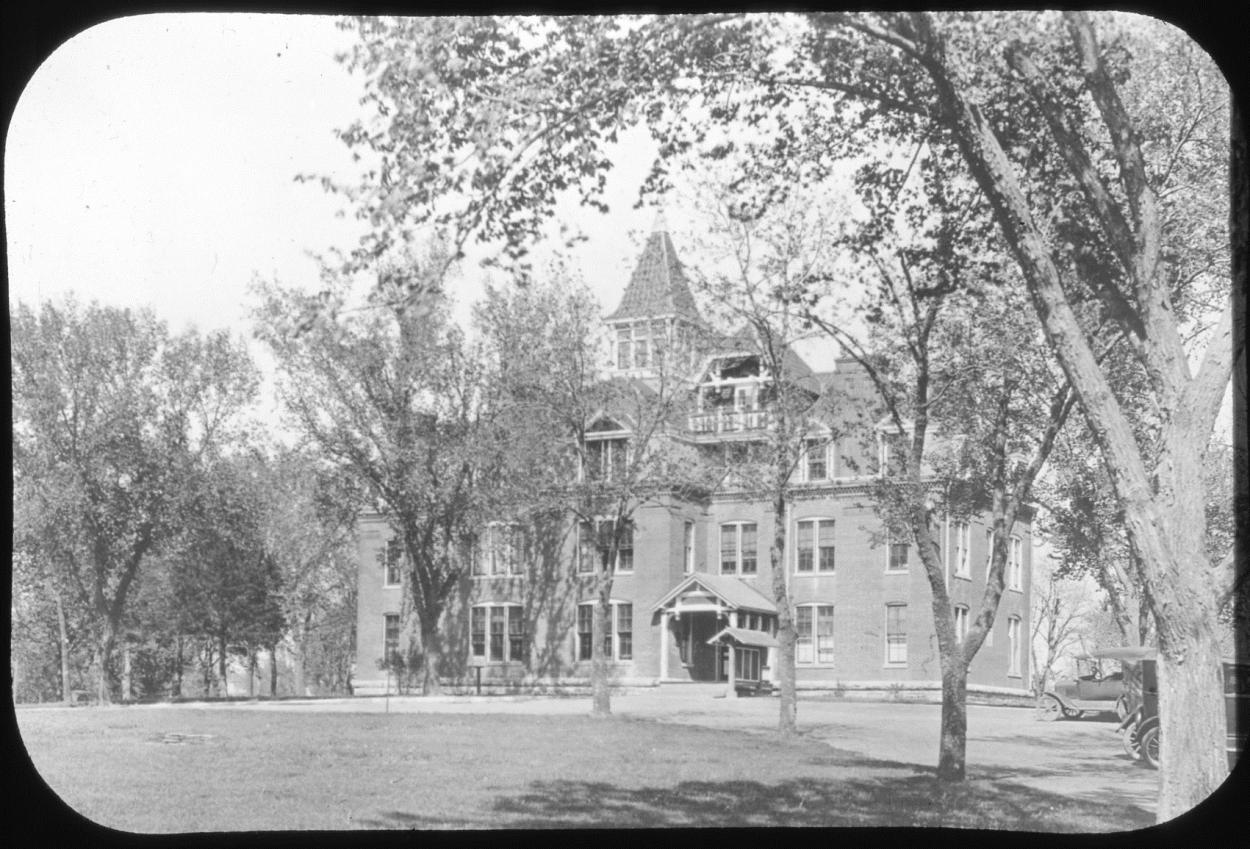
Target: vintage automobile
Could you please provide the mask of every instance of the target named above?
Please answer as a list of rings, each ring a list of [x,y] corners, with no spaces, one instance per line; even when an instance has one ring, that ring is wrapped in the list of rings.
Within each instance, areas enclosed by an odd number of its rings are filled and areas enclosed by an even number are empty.
[[[1129,712],[1120,725],[1124,750],[1132,757],[1155,769],[1159,768],[1160,723],[1156,653],[1153,649],[1120,649],[1120,655],[1125,662],[1125,669],[1135,672],[1129,678]],[[1225,703],[1226,747],[1229,770],[1233,768],[1246,746],[1247,731],[1250,727],[1250,665],[1225,658],[1221,670]]]
[[[1122,720],[1130,711],[1125,677],[1119,650],[1111,649],[1077,658],[1077,677],[1058,680],[1052,689],[1043,694],[1039,704],[1040,718],[1047,720],[1078,717],[1085,713],[1114,713]]]

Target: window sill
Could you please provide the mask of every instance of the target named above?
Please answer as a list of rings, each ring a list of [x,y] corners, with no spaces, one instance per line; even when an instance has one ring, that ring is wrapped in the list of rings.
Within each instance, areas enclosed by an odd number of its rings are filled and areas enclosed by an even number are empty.
[[[1023,593],[1023,589],[1020,587],[1006,587],[1009,592]]]
[[[888,569],[884,570],[884,575],[905,575],[909,574],[910,570],[908,569]]]
[[[954,578],[971,582],[972,578],[971,574],[963,574],[956,573],[952,574],[953,579]]]
[[[796,571],[793,573],[795,577],[830,577],[837,574],[837,570],[824,570],[822,571]]]
[[[884,669],[906,669],[908,666],[907,662],[888,662],[882,665]]]
[[[471,580],[479,581],[508,579],[524,579],[524,574],[501,574],[499,575],[470,575]]]

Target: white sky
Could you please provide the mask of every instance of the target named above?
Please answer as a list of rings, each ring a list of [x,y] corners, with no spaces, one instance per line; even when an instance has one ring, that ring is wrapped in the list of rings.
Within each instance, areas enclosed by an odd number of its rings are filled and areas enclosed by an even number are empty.
[[[36,72],[13,113],[5,164],[10,300],[36,304],[74,291],[80,299],[121,306],[149,306],[177,331],[191,322],[202,329],[230,328],[249,336],[247,287],[255,275],[309,288],[318,287],[317,264],[308,253],[353,248],[363,226],[344,211],[347,202],[325,193],[317,183],[295,183],[296,173],[326,174],[348,183],[358,171],[346,146],[333,135],[359,116],[363,83],[333,59],[352,43],[329,16],[170,14],[129,17],[93,27],[60,46]],[[654,209],[631,209],[652,152],[644,134],[627,135],[609,189],[610,217],[570,204],[566,211],[591,238],[572,256],[607,311],[615,307],[654,216]],[[484,274],[469,261],[457,292],[458,316],[465,320]],[[667,219],[679,230],[681,216],[669,209]]]

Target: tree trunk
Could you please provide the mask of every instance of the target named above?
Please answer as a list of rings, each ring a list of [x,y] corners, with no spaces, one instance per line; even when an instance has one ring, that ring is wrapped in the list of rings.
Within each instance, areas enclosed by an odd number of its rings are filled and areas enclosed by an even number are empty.
[[[271,698],[276,698],[278,694],[277,692],[278,678],[278,661],[276,653],[276,644],[269,646],[270,666],[270,687],[269,694]]]
[[[61,688],[63,702],[68,705],[73,703],[73,696],[71,688],[69,660],[68,651],[69,647],[66,620],[60,591],[56,590],[55,597],[58,625],[58,635],[60,655]]]
[[[797,702],[795,656],[796,635],[792,608],[788,595],[788,582],[786,569],[787,515],[785,496],[780,495],[774,499],[774,533],[770,551],[770,562],[772,573],[773,595],[778,608],[778,638],[777,658],[780,695],[778,730],[782,736],[789,737],[797,734]]]
[[[939,780],[951,782],[963,781],[966,776],[966,753],[967,719],[966,706],[967,666],[961,657],[944,657],[942,659],[942,697],[939,753],[937,773]],[[963,651],[958,650],[952,654],[961,655]]]
[[[611,715],[610,670],[610,658],[604,650],[611,637],[611,607],[610,603],[611,583],[605,581],[599,592],[592,619],[592,716],[605,717]]]
[[[183,670],[184,663],[183,659],[182,642],[180,634],[175,636],[175,671],[173,693],[174,698],[180,698],[182,694]]]
[[[113,624],[109,619],[105,618],[97,640],[96,654],[93,663],[93,671],[95,675],[97,702],[101,705],[111,704],[112,698],[112,658],[115,646],[115,629]]]
[[[1158,664],[1160,728],[1160,759],[1161,777],[1157,821],[1164,822],[1187,812],[1207,798],[1228,775],[1225,748],[1225,710],[1221,673],[1221,656],[1212,629],[1207,627],[1180,643],[1160,652]]]
[[[228,682],[227,648],[225,635],[218,637],[218,661],[219,695],[223,698],[229,697]]]
[[[420,616],[423,678],[422,676],[422,695],[441,695],[442,687],[439,675],[439,671],[441,664],[441,656],[440,635],[438,629],[438,616]]]

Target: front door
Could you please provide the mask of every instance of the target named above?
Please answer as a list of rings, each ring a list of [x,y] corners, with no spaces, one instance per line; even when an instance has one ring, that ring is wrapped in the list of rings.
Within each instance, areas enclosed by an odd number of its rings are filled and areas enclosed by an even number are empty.
[[[708,641],[719,631],[717,614],[709,612],[684,614],[683,619],[687,620],[687,654],[691,679],[698,681],[716,681],[720,672],[717,654],[719,646],[708,645]]]

